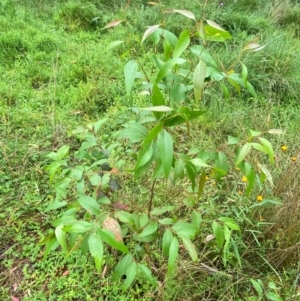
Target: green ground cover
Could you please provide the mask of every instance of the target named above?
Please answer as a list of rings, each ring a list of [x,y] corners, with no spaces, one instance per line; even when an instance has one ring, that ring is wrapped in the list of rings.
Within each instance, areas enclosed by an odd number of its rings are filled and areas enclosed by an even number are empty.
[[[180,14],[165,14],[165,9],[185,9],[193,12],[200,19],[205,1],[164,1],[153,3],[141,1],[48,1],[0,1],[0,165],[0,300],[245,300],[300,300],[299,232],[299,188],[300,178],[297,171],[299,167],[300,61],[300,7],[297,1],[255,0],[221,1],[206,1],[205,17],[216,22],[233,36],[223,43],[209,43],[207,49],[224,70],[242,72],[240,61],[247,66],[249,79],[258,94],[256,98],[244,88],[239,95],[234,88],[229,88],[230,96],[226,100],[221,89],[214,84],[204,91],[200,106],[206,113],[194,121],[190,138],[184,126],[174,127],[171,131],[176,152],[200,149],[226,153],[231,169],[221,181],[217,181],[214,174],[208,172],[201,199],[195,199],[187,176],[175,183],[161,179],[157,180],[153,199],[155,207],[175,206],[172,212],[162,216],[188,222],[192,212],[199,212],[202,219],[199,232],[193,242],[197,250],[197,261],[191,261],[186,246],[180,241],[176,266],[171,273],[167,273],[171,261],[161,253],[163,234],[159,231],[156,239],[148,243],[134,240],[127,232],[124,240],[138,262],[149,268],[154,278],[138,277],[125,290],[123,284],[130,278],[128,274],[115,282],[114,270],[123,257],[121,253],[108,246],[99,272],[91,255],[78,249],[66,256],[59,247],[44,259],[45,245],[38,244],[53,231],[53,221],[61,216],[63,209],[46,211],[57,197],[56,182],[50,183],[47,168],[53,162],[48,154],[69,145],[68,160],[73,167],[78,163],[76,153],[84,140],[78,128],[92,130],[90,124],[107,119],[96,135],[96,146],[110,150],[109,162],[122,189],[109,193],[110,203],[103,204],[104,211],[112,215],[119,210],[145,216],[153,192],[150,169],[135,180],[132,171],[139,147],[118,138],[117,134],[126,126],[145,117],[140,111],[131,109],[151,106],[151,98],[143,94],[136,79],[130,96],[125,92],[124,67],[127,62],[138,57],[141,66],[153,75],[152,54],[164,53],[161,45],[154,46],[150,36],[142,45],[141,40],[147,26],[158,24],[178,36],[184,29],[193,32],[194,23]],[[235,151],[228,143],[228,135],[248,142],[250,130],[261,131],[274,147],[275,163],[271,170],[274,186],[256,187],[249,196],[245,195],[247,182],[242,172],[234,167]],[[206,243],[205,239],[213,233],[212,222],[222,216],[234,218],[241,230],[233,239],[226,265],[214,240]],[[261,51],[242,53],[241,49],[251,41],[265,46]],[[253,166],[262,161],[261,155],[252,155],[249,160]],[[107,51],[107,47],[112,41],[124,41],[119,46]],[[118,26],[102,29],[113,20],[123,20]],[[282,129],[281,135],[268,135],[269,129]],[[266,198],[275,202],[264,205],[250,208],[254,205],[263,204]],[[191,36],[191,44],[199,43],[198,36]],[[68,191],[68,201],[77,196]]]

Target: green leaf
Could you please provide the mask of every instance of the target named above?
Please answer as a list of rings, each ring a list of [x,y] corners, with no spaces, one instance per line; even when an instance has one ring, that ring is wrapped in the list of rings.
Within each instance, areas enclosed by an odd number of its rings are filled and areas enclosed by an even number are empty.
[[[194,210],[192,213],[192,222],[194,226],[198,229],[199,229],[202,221],[202,216],[200,212]]]
[[[100,229],[97,229],[97,233],[102,240],[109,245],[118,250],[124,253],[129,253],[128,249],[127,248],[123,243],[116,240],[113,233],[109,231]]]
[[[154,26],[149,26],[146,31],[145,31],[143,36],[142,39],[141,43],[142,43],[154,32],[158,29],[160,25],[152,25]]]
[[[71,222],[73,223],[69,225],[65,225],[63,228],[63,231],[71,233],[84,233],[89,231],[93,228],[93,224],[86,221],[77,221],[75,222]]]
[[[107,52],[108,50],[112,50],[111,49],[116,47],[124,42],[125,41],[117,40],[115,41],[114,41],[110,43],[104,48],[103,53]]]
[[[174,210],[175,208],[175,206],[162,206],[164,207],[155,208],[151,211],[151,215],[160,215],[165,213],[166,212],[170,212]]]
[[[258,282],[252,278],[250,278],[250,280],[257,293],[260,298],[262,297],[263,293],[263,289],[261,285],[258,283],[260,282]]]
[[[239,143],[239,139],[235,137],[229,136],[228,137],[228,142],[226,142],[230,145],[238,144]]]
[[[283,300],[277,293],[271,292],[267,292],[266,295],[267,298],[272,301],[283,301]]]
[[[207,25],[204,27],[205,33],[205,39],[210,41],[223,42],[228,39],[231,39],[231,35],[226,31],[222,29],[216,28],[215,26]],[[210,20],[205,20],[208,21]]]
[[[136,77],[137,72],[138,68],[137,62],[135,60],[131,60],[126,64],[124,69],[125,79],[125,88],[127,96],[130,96],[134,81],[134,80]]]
[[[123,292],[124,292],[130,287],[136,276],[137,272],[137,266],[136,262],[133,261],[129,266],[126,271],[126,279],[122,285],[121,287]]]
[[[179,58],[184,51],[188,46],[190,42],[190,35],[188,30],[184,30],[180,35],[174,50],[173,53],[173,58]]]
[[[156,279],[153,277],[151,272],[146,266],[139,263],[138,264],[138,269],[140,273],[141,273],[144,278],[149,281],[149,283],[155,287],[158,287],[158,283]]]
[[[92,186],[97,186],[95,187],[99,186],[100,182],[101,184],[101,178],[99,174],[95,173],[93,174],[89,177],[89,180]]]
[[[205,163],[202,159],[198,158],[194,158],[193,160],[192,158],[190,162],[196,166],[201,167],[210,167],[209,165]]]
[[[164,50],[164,54],[166,62],[167,61],[171,59],[172,49],[172,45],[166,40],[165,39],[163,44]]]
[[[262,171],[265,175],[267,179],[274,188],[274,184],[273,179],[271,173],[268,168],[264,165],[263,164],[261,171],[262,169]]]
[[[146,213],[142,213],[139,219],[138,228],[138,229],[142,229],[148,224],[149,220],[148,215]]]
[[[160,112],[170,112],[174,110],[174,109],[168,106],[162,105],[158,106],[155,106],[143,108],[141,109],[145,111]]]
[[[47,242],[46,247],[44,253],[44,259],[46,259],[49,253],[54,250],[59,246],[59,242],[57,241],[56,237],[53,237]]]
[[[259,139],[261,143],[264,147],[265,148],[268,155],[269,155],[269,159],[272,164],[274,164],[274,153],[272,145],[267,139],[263,138],[259,138]]]
[[[188,18],[196,21],[196,19],[194,13],[188,10],[182,10],[174,9],[170,9],[165,11],[167,13],[172,13],[176,12]]]
[[[86,210],[90,213],[94,215],[99,215],[100,213],[100,207],[96,200],[88,196],[84,195],[80,195],[78,199],[79,204]]]
[[[181,84],[177,83],[171,87],[170,94],[170,101],[172,106],[174,107],[178,106],[183,102],[184,102],[186,98],[187,88],[184,84],[180,83]]]
[[[196,176],[196,170],[194,165],[190,162],[186,162],[186,169],[188,177],[191,182],[192,186],[192,190],[194,191],[196,186],[196,180],[195,182]]]
[[[47,155],[47,156],[53,160],[58,161],[62,160],[67,154],[68,154],[69,150],[70,147],[66,145],[65,145],[60,148],[59,148],[57,152],[52,152]]]
[[[117,211],[114,216],[122,222],[125,223],[127,223],[132,226],[135,225],[137,225],[138,221],[138,217],[133,214],[129,213],[125,211]]]
[[[56,238],[64,253],[67,254],[68,250],[67,249],[66,238],[66,234],[63,230],[64,225],[62,224],[57,227],[56,226],[55,233]]]
[[[224,95],[225,99],[227,99],[228,101],[229,97],[229,91],[226,85],[220,82],[221,83],[219,83],[222,89],[222,91]]]
[[[227,156],[222,152],[218,152],[218,156],[215,162],[215,178],[218,180],[225,176],[226,175],[229,168],[229,164],[227,158]]]
[[[156,83],[153,84],[152,97],[152,104],[154,107],[161,106],[165,105],[165,101],[164,97],[161,92]],[[159,119],[165,114],[162,112],[157,112],[153,111],[153,115],[157,118],[155,119]]]
[[[134,169],[135,171],[139,169],[141,167],[147,164],[151,159],[153,155],[153,148],[152,144],[144,146],[142,149],[141,148],[138,155],[136,164]]]
[[[141,233],[140,232],[137,236],[141,238],[142,237],[148,236],[156,232],[158,228],[158,224],[156,222],[152,222],[146,226]]]
[[[249,168],[247,168],[246,175],[248,182],[248,184],[245,194],[248,198],[250,194],[250,193],[252,190],[254,186],[255,182],[255,172],[253,168],[251,167],[253,166],[249,166]]]
[[[283,134],[283,130],[279,129],[270,129],[268,132],[268,133],[273,134],[279,135]]]
[[[222,222],[229,228],[235,230],[240,231],[240,227],[239,226],[234,219],[227,217],[221,217],[217,219]]]
[[[198,198],[199,200],[203,192],[205,186],[206,180],[206,173],[204,169],[203,168],[201,175],[199,179],[198,190]]]
[[[171,170],[173,159],[173,141],[171,135],[165,130],[164,130],[159,134],[158,139],[158,145],[159,155],[163,165],[165,176],[167,179],[169,175]]]
[[[251,145],[250,143],[246,143],[242,148],[235,163],[235,165],[239,165],[245,158],[249,153],[251,150]]]
[[[47,206],[47,208],[43,211],[46,212],[60,208],[65,206],[69,204],[65,201],[56,201]]]
[[[176,232],[179,237],[184,237],[182,236],[189,238],[189,239],[193,239],[194,238],[197,231],[198,230],[196,226],[193,224],[188,223],[184,222],[177,222],[177,223],[173,225],[172,229]]]
[[[169,254],[169,252],[170,246],[173,240],[173,236],[172,232],[168,229],[164,232],[162,242],[162,251],[164,256],[168,256]]]
[[[182,179],[184,176],[184,163],[181,159],[177,159],[179,160],[176,160],[175,165],[173,176],[173,180],[175,183],[178,178]]]
[[[180,65],[185,63],[187,61],[181,58],[174,58],[165,63],[161,68],[156,78],[155,82],[158,84],[171,70],[176,64]]]
[[[212,66],[216,68],[218,68],[218,65],[214,60],[207,49],[204,46],[200,45],[193,45],[189,48],[193,54],[199,57],[201,56],[201,59],[205,61],[207,64]]]
[[[133,261],[132,255],[130,254],[126,254],[122,259],[117,265],[112,277],[112,281],[116,281],[120,279],[122,275],[125,275],[128,268],[131,264]]]
[[[262,134],[260,133],[262,132],[251,130],[250,128],[250,133],[252,137],[256,137]]]
[[[168,273],[171,273],[174,269],[177,257],[178,257],[178,252],[179,248],[178,239],[175,237],[174,236],[170,245],[169,251],[168,266]]]
[[[125,129],[120,132],[119,137],[123,138],[128,139],[133,143],[139,142],[143,140],[148,134],[148,129],[144,126],[138,123],[133,123],[135,124],[131,124],[130,127]]]
[[[90,235],[88,242],[90,252],[92,257],[94,257],[96,269],[100,274],[100,271],[102,266],[103,256],[103,243],[100,237],[94,234]]]
[[[258,143],[251,143],[251,146],[255,149],[260,151],[264,153],[267,153],[267,151],[264,146]]]
[[[276,205],[280,206],[282,203],[280,201],[268,199],[265,199],[261,202],[257,203],[250,206],[249,208],[262,207],[260,206],[271,205]]]
[[[237,244],[236,244],[235,240],[231,237],[231,245],[233,246],[236,256],[238,263],[240,267],[241,269],[242,267],[242,263],[240,255]]]
[[[171,218],[165,218],[158,220],[159,223],[163,225],[169,225],[173,224],[174,220]]]
[[[200,59],[200,60],[194,71],[193,79],[193,83],[195,100],[196,105],[198,105],[201,98],[201,96],[204,85],[206,74],[206,65],[204,61],[205,60]]]
[[[235,82],[237,81],[233,79],[228,76],[227,79],[229,83],[233,86],[238,93],[239,95],[241,91],[241,90],[240,86],[238,82]]]
[[[245,65],[242,63],[241,62],[242,68],[242,76],[245,87],[247,87],[248,79],[248,71],[246,65]]]
[[[198,259],[197,252],[195,246],[190,240],[191,239],[189,239],[185,237],[181,237],[181,238],[183,242],[183,244],[185,248],[188,252],[193,261],[197,261]]]
[[[212,229],[217,242],[218,249],[221,250],[223,244],[225,239],[224,231],[222,227],[218,222],[214,221],[213,221],[212,225]]]

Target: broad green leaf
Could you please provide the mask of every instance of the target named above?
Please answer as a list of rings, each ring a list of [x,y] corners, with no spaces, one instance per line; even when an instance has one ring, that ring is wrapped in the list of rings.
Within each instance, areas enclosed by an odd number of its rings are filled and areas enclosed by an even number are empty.
[[[268,300],[275,301],[283,301],[283,300],[277,293],[273,292],[266,292],[266,298],[267,296]]]
[[[137,62],[135,60],[131,60],[126,64],[124,69],[125,81],[125,88],[127,96],[130,96],[134,81],[134,80],[136,77],[137,72],[138,68]]]
[[[152,25],[154,26],[149,26],[146,31],[145,31],[143,36],[142,39],[141,43],[142,43],[154,32],[158,29],[160,25]]]
[[[228,142],[226,142],[230,145],[238,144],[239,143],[239,139],[235,137],[229,136],[228,137]]]
[[[226,217],[221,217],[217,219],[222,222],[229,228],[235,230],[240,231],[240,228],[238,224],[236,223],[234,219]]]
[[[242,76],[245,87],[247,87],[248,79],[248,71],[246,65],[245,65],[242,63],[241,62],[242,68]]]
[[[158,227],[158,224],[156,222],[152,222],[146,226],[141,233],[140,232],[137,236],[141,238],[142,237],[148,236],[156,232]]]
[[[56,227],[55,231],[55,235],[57,240],[63,251],[63,252],[67,254],[68,250],[67,251],[66,234],[63,230],[64,225],[62,224],[57,227]]]
[[[186,162],[186,169],[188,177],[191,182],[192,186],[192,190],[194,191],[196,186],[196,170],[194,165],[190,162]]]
[[[95,234],[91,234],[93,235],[90,235],[88,242],[90,252],[92,257],[94,257],[96,269],[100,274],[101,266],[102,268],[103,254],[103,243],[101,239]]]
[[[170,245],[169,251],[168,266],[168,273],[171,273],[174,269],[176,262],[176,260],[178,256],[178,252],[179,248],[178,239],[175,237],[174,236]]]
[[[127,223],[132,226],[135,225],[137,225],[138,221],[138,217],[133,214],[129,213],[125,211],[117,211],[114,216],[122,222],[125,223]]]
[[[198,158],[194,158],[193,160],[192,158],[190,162],[196,166],[201,167],[210,167],[209,165],[205,163],[202,159]]]
[[[162,251],[164,256],[168,256],[169,254],[169,252],[170,246],[173,240],[173,236],[172,232],[168,229],[164,232],[162,242]]]
[[[169,9],[164,12],[169,13],[174,13],[176,12],[188,18],[192,19],[196,21],[196,19],[194,13],[190,11],[186,10],[170,9]]]
[[[84,195],[80,195],[78,199],[79,204],[86,210],[90,213],[94,215],[99,215],[100,213],[100,207],[96,200],[88,196]]]
[[[97,229],[97,233],[102,240],[109,245],[118,250],[124,253],[129,253],[128,249],[127,248],[123,243],[116,240],[113,233],[109,231],[100,229]]]
[[[181,55],[185,50],[188,46],[190,42],[190,34],[188,30],[184,30],[180,35],[174,50],[173,53],[173,58],[179,58]]]
[[[228,75],[227,79],[228,79],[231,84],[236,88],[239,93],[240,93],[240,86],[244,87],[246,89],[251,93],[254,98],[257,98],[257,95],[254,88],[251,83],[247,81],[247,85],[245,85],[243,80],[244,79],[240,78],[239,74],[235,73],[231,73],[233,74]],[[231,79],[232,82],[230,82]]]
[[[228,39],[231,39],[231,35],[226,31],[225,30],[214,25],[208,25],[204,26],[205,35],[205,39],[210,41],[223,42]]]
[[[46,212],[60,208],[65,206],[69,204],[65,201],[56,201],[47,206],[47,208],[43,211]]]
[[[139,263],[138,264],[138,269],[141,274],[144,278],[149,281],[149,283],[155,287],[159,286],[158,285],[158,284],[157,280],[153,277],[151,272],[146,266]]]
[[[152,97],[152,103],[153,107],[162,106],[166,105],[165,104],[165,100],[164,97],[161,92],[156,83],[153,84]],[[153,111],[153,115],[157,118],[155,119],[160,119],[164,114],[163,112],[159,112]]]
[[[274,164],[274,153],[272,145],[267,139],[263,138],[259,138],[259,139],[261,143],[265,148],[267,152],[268,156],[269,154],[269,159],[272,164]]]
[[[94,225],[91,223],[82,220],[82,221],[71,222],[73,223],[71,224],[66,225],[63,227],[63,231],[65,232],[74,233],[84,233],[90,231],[93,227]]]
[[[177,159],[179,160],[176,160],[174,171],[173,178],[173,180],[175,183],[178,178],[182,179],[184,176],[184,163],[181,159]]]
[[[51,251],[55,250],[59,245],[59,243],[57,239],[55,238],[57,237],[52,237],[46,244],[45,250],[44,253],[44,258],[45,260],[50,252]]]
[[[184,84],[180,83],[179,83],[172,85],[170,92],[170,99],[172,106],[178,106],[183,102],[184,102],[186,98],[187,88]]]
[[[231,78],[228,76],[227,79],[229,83],[233,86],[238,93],[239,94],[241,93],[241,89],[239,83],[235,81],[237,80]]]
[[[221,83],[219,83],[222,89],[222,91],[224,95],[225,99],[227,99],[228,101],[229,97],[229,91],[226,85],[220,82]]]
[[[47,155],[47,156],[53,160],[57,161],[61,160],[68,154],[69,150],[70,147],[66,145],[63,146],[56,151],[58,152],[52,152]]]
[[[93,123],[94,132],[95,132],[97,133],[104,123],[105,123],[109,120],[107,118],[103,118],[97,121],[98,122]]]
[[[250,278],[250,280],[257,293],[259,297],[262,297],[263,293],[263,289],[261,285],[258,283],[260,282],[258,282],[252,278]]]
[[[263,164],[261,171],[262,169],[262,171],[265,175],[267,179],[274,188],[274,186],[273,179],[271,173],[268,168],[264,165]]]
[[[196,105],[198,105],[201,98],[202,91],[204,86],[204,83],[206,75],[206,65],[204,61],[200,57],[200,60],[194,71],[193,79],[193,83],[195,100]]]
[[[248,198],[250,194],[250,193],[252,190],[254,186],[255,182],[255,172],[251,165],[248,169],[247,167],[246,175],[248,182],[248,184],[245,194]]]
[[[260,151],[264,153],[267,153],[267,149],[264,149],[266,148],[262,145],[258,143],[251,143],[251,146],[255,149]]]
[[[271,205],[273,206],[276,205],[280,206],[282,203],[280,201],[268,199],[263,199],[263,201],[256,203],[250,206],[249,208],[262,207],[262,206]]]
[[[246,143],[242,148],[239,153],[238,157],[235,163],[235,165],[239,165],[245,158],[249,153],[251,150],[251,145],[250,143]]]
[[[159,223],[163,225],[169,225],[173,224],[174,220],[171,218],[166,218],[158,220]]]
[[[233,246],[236,256],[238,263],[240,267],[241,269],[242,267],[242,263],[241,258],[238,247],[234,239],[231,236],[231,245]]]
[[[195,210],[192,213],[192,222],[194,226],[198,229],[199,229],[202,221],[202,217],[201,213]]]
[[[225,31],[221,26],[214,21],[212,20],[206,20],[206,21],[208,24],[216,29],[217,29],[221,31]]]
[[[212,229],[217,242],[218,249],[221,250],[222,246],[224,242],[225,237],[224,235],[224,231],[222,227],[218,222],[214,221],[213,221],[212,225]]]
[[[193,45],[189,48],[193,54],[199,57],[203,60],[208,64],[218,69],[218,65],[211,56],[209,52],[204,46],[200,45]]]
[[[177,45],[178,38],[171,32],[165,29],[158,28],[157,31],[161,37],[162,37],[171,44],[172,47],[175,47],[176,43]]]
[[[171,59],[172,51],[173,51],[172,46],[169,42],[168,40],[164,40],[163,46],[164,48],[164,52],[165,60],[167,61]]]
[[[72,224],[72,223],[77,221],[77,219],[72,215],[65,215],[53,221],[51,224],[53,227],[57,227],[61,224]]]
[[[137,272],[137,265],[135,261],[133,261],[129,266],[126,271],[126,279],[122,285],[121,287],[123,292],[124,292],[130,287],[136,276]]]
[[[123,138],[128,139],[133,143],[139,142],[143,140],[148,134],[148,131],[146,127],[138,123],[133,123],[135,124],[131,124],[130,127],[125,129],[120,132],[119,137]]]
[[[114,41],[110,43],[104,48],[103,53],[104,53],[116,47],[124,42],[125,41],[116,40],[118,41]]]
[[[158,84],[171,70],[176,64],[179,65],[183,64],[187,61],[181,58],[174,58],[165,63],[161,68],[156,78],[155,82]]]
[[[142,110],[156,112],[170,112],[174,110],[174,109],[168,106],[162,105],[158,106],[154,106],[150,107],[142,108]]]
[[[251,130],[250,128],[250,132],[252,137],[256,137],[262,134],[260,133],[262,132]]]
[[[217,158],[215,162],[215,170],[214,168],[215,173],[215,177],[218,181],[220,179],[226,175],[229,168],[229,165],[227,157],[223,152],[218,152]]]
[[[197,261],[198,259],[197,252],[195,246],[191,241],[191,240],[185,237],[181,237],[181,238],[183,242],[183,244],[185,248],[188,252],[193,261]]]
[[[198,190],[198,198],[199,200],[203,192],[205,186],[206,180],[206,172],[203,168],[201,175],[199,179]]]
[[[120,279],[122,275],[125,275],[128,268],[131,264],[133,261],[132,255],[130,254],[128,254],[124,256],[121,261],[120,260],[116,267],[112,277],[112,281],[116,281]]]
[[[163,165],[162,164],[161,160],[158,160],[158,161],[153,172],[151,179],[153,182],[153,180],[158,178],[163,177],[164,173]]]
[[[138,170],[141,167],[147,164],[151,159],[153,155],[153,146],[152,144],[144,146],[142,149],[141,148],[138,155],[136,164],[134,170]]]
[[[155,208],[151,211],[151,215],[160,215],[166,212],[170,212],[174,210],[175,208],[175,206],[162,206],[164,207]]]
[[[165,130],[164,130],[159,134],[158,139],[158,145],[159,155],[163,165],[165,176],[167,179],[169,175],[171,170],[173,159],[173,141],[171,135]]]
[[[97,186],[95,187],[99,186],[100,182],[101,184],[101,176],[99,174],[95,173],[93,174],[89,177],[89,180],[92,186]]]
[[[177,223],[173,225],[172,229],[176,232],[179,237],[184,237],[182,236],[189,238],[189,239],[193,239],[194,238],[196,233],[198,229],[197,228],[194,224],[183,222],[177,222]]]
[[[148,224],[149,220],[148,215],[146,213],[142,213],[140,217],[139,216],[138,228],[141,229],[142,229]]]

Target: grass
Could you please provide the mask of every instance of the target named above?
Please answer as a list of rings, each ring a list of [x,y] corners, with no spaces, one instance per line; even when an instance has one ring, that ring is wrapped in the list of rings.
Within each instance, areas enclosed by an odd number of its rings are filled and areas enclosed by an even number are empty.
[[[0,123],[0,260],[0,300],[7,300],[12,296],[24,300],[241,300],[271,300],[274,291],[284,300],[299,300],[299,266],[296,259],[282,267],[276,266],[276,259],[281,257],[276,246],[281,240],[264,224],[261,218],[269,219],[271,210],[276,217],[285,208],[295,208],[298,194],[296,177],[292,185],[293,195],[285,206],[262,212],[249,210],[256,196],[249,199],[237,193],[244,188],[239,172],[232,171],[231,178],[217,185],[210,178],[199,210],[204,213],[203,236],[211,233],[211,221],[221,215],[234,216],[244,228],[243,242],[238,241],[242,252],[243,268],[233,266],[223,270],[216,249],[199,241],[197,246],[201,251],[199,263],[192,263],[185,253],[181,251],[176,273],[172,277],[164,278],[167,263],[160,250],[158,243],[150,246],[152,259],[151,267],[161,286],[156,290],[143,280],[135,281],[132,287],[125,292],[121,292],[120,283],[112,281],[112,270],[120,258],[112,252],[105,253],[105,268],[100,276],[96,271],[91,256],[77,251],[66,258],[59,249],[43,259],[44,247],[38,244],[52,228],[51,224],[60,212],[45,213],[45,209],[56,196],[45,168],[50,162],[47,154],[65,144],[71,145],[72,154],[78,147],[78,140],[69,134],[76,128],[105,117],[109,120],[100,133],[103,143],[109,145],[116,142],[114,135],[123,125],[137,118],[128,108],[132,106],[147,106],[148,100],[137,93],[129,100],[125,92],[123,74],[124,65],[131,57],[130,48],[140,53],[147,69],[150,55],[146,49],[140,50],[139,41],[147,25],[159,24],[163,17],[167,28],[178,34],[192,23],[183,17],[162,14],[163,10],[168,7],[191,9],[199,16],[202,8],[193,1],[187,1],[184,7],[176,0],[163,2],[163,7],[144,4],[140,1],[126,9],[126,1],[107,2],[103,1],[28,1],[2,1],[0,6],[1,44]],[[294,173],[294,163],[290,157],[298,157],[299,97],[299,27],[299,5],[288,0],[285,7],[278,3],[270,13],[268,8],[275,1],[234,1],[220,9],[218,1],[211,1],[207,11],[211,18],[231,32],[233,39],[223,45],[211,46],[211,51],[228,68],[245,44],[259,35],[261,45],[267,45],[264,51],[246,55],[241,59],[248,67],[249,77],[259,94],[259,100],[250,99],[248,94],[234,95],[230,102],[222,100],[220,91],[216,89],[212,95],[207,95],[206,103],[209,113],[196,122],[192,142],[185,138],[186,132],[173,132],[182,149],[194,146],[208,150],[220,150],[233,155],[233,151],[226,144],[228,135],[246,138],[250,129],[265,131],[271,128],[284,128],[284,135],[268,137],[273,144],[277,160],[274,177],[278,187],[285,186],[284,173]],[[148,174],[136,182],[125,169],[120,176],[123,189],[112,198],[141,213],[149,198],[150,183]],[[176,204],[175,215],[187,220],[191,211],[187,182],[174,185],[162,181],[156,185],[155,204]],[[112,164],[124,159],[128,166],[133,165],[135,149],[119,144],[112,153]],[[263,284],[263,296],[259,299],[250,279],[261,280]],[[113,40],[124,40],[125,44],[110,52],[103,49]],[[127,20],[118,27],[100,30],[113,19]],[[299,242],[299,236],[292,235],[293,242],[283,241],[280,249],[287,249]],[[276,195],[284,199],[286,191],[282,190]],[[284,153],[280,148],[283,144],[289,147]],[[262,236],[267,227],[267,237]]]

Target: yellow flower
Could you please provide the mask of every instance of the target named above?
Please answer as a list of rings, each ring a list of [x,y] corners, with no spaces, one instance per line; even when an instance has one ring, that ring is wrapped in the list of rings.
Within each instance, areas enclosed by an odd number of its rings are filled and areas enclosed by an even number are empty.
[[[257,197],[257,201],[260,202],[263,200],[263,196],[262,195],[258,195]]]
[[[234,168],[238,171],[240,171],[240,168],[238,167]]]
[[[247,182],[248,180],[246,176],[243,176],[241,180],[243,182]]]
[[[210,177],[206,176],[206,181],[210,179],[208,178]]]
[[[243,192],[239,190],[238,193],[240,195],[244,194],[243,193]]]
[[[291,159],[294,163],[297,159],[295,156],[291,158]]]
[[[286,145],[282,145],[281,148],[281,150],[285,152],[288,148]]]

